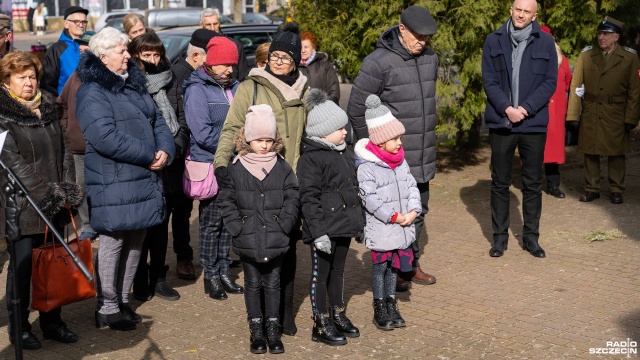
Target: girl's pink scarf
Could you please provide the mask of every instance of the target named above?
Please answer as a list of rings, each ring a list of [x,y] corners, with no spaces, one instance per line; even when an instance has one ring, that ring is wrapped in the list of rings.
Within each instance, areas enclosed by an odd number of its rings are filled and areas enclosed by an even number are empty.
[[[256,178],[261,181],[265,178],[275,165],[277,160],[277,154],[274,152],[269,152],[269,153],[262,155],[254,153],[250,153],[243,155],[238,155],[234,161],[234,163],[239,159],[243,166]]]
[[[365,148],[371,152],[382,161],[385,163],[393,170],[403,162],[404,158],[404,151],[401,146],[397,154],[393,154],[386,151],[369,141]]]

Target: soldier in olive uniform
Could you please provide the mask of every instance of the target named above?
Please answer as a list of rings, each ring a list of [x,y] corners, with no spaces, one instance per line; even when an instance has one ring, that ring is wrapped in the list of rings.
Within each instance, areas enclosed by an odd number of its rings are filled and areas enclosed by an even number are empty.
[[[597,29],[598,47],[589,46],[582,50],[575,67],[572,81],[566,121],[580,121],[578,148],[584,155],[586,191],[580,198],[580,202],[590,202],[600,197],[600,155],[608,156],[608,178],[610,190],[610,201],[615,204],[623,203],[623,194],[625,187],[625,156],[630,150],[630,131],[637,126],[640,114],[640,61],[635,50],[617,45],[624,23],[606,16]]]

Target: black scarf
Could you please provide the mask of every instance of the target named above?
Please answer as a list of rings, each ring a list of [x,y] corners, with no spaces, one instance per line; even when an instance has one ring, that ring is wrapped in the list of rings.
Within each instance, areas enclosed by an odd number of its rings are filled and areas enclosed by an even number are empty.
[[[289,74],[287,75],[278,75],[273,73],[270,68],[268,64],[267,63],[265,70],[270,74],[283,82],[289,86],[293,86],[293,85],[297,80],[299,77],[300,73],[298,69],[297,68]]]

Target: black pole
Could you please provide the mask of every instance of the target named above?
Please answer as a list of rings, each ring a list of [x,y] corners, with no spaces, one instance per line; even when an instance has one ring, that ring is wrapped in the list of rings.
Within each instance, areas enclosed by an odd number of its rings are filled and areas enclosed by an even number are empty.
[[[9,179],[2,189],[6,195],[6,204],[5,213],[6,227],[5,232],[10,254],[10,270],[13,276],[12,283],[12,289],[13,295],[11,300],[12,314],[12,322],[10,331],[13,331],[13,341],[16,359],[21,360],[23,347],[22,344],[21,302],[20,295],[18,291],[17,280],[17,265],[15,260],[16,256],[15,244],[21,238],[21,232],[19,226],[20,207],[18,206],[16,196],[16,189]]]
[[[82,261],[77,257],[69,247],[63,237],[52,223],[50,219],[46,216],[31,197],[26,188],[19,179],[13,172],[10,167],[6,166],[0,159],[0,165],[5,171],[7,176],[8,182],[17,187],[18,192],[27,199],[30,204],[38,214],[43,221],[47,224],[57,240],[64,248],[83,275],[89,282],[93,281],[93,276]]]

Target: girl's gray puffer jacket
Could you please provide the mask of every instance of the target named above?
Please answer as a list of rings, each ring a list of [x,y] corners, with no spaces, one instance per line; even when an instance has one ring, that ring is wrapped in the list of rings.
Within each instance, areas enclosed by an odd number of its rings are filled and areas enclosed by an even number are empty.
[[[383,252],[399,249],[405,249],[411,245],[415,239],[415,228],[413,224],[404,227],[396,223],[390,223],[395,212],[404,214],[414,210],[419,215],[422,209],[419,191],[414,178],[411,174],[406,160],[393,170],[365,147],[370,139],[366,138],[358,141],[354,149],[356,156],[357,173],[362,201],[366,211],[366,222],[364,236],[366,247],[371,250]]]

